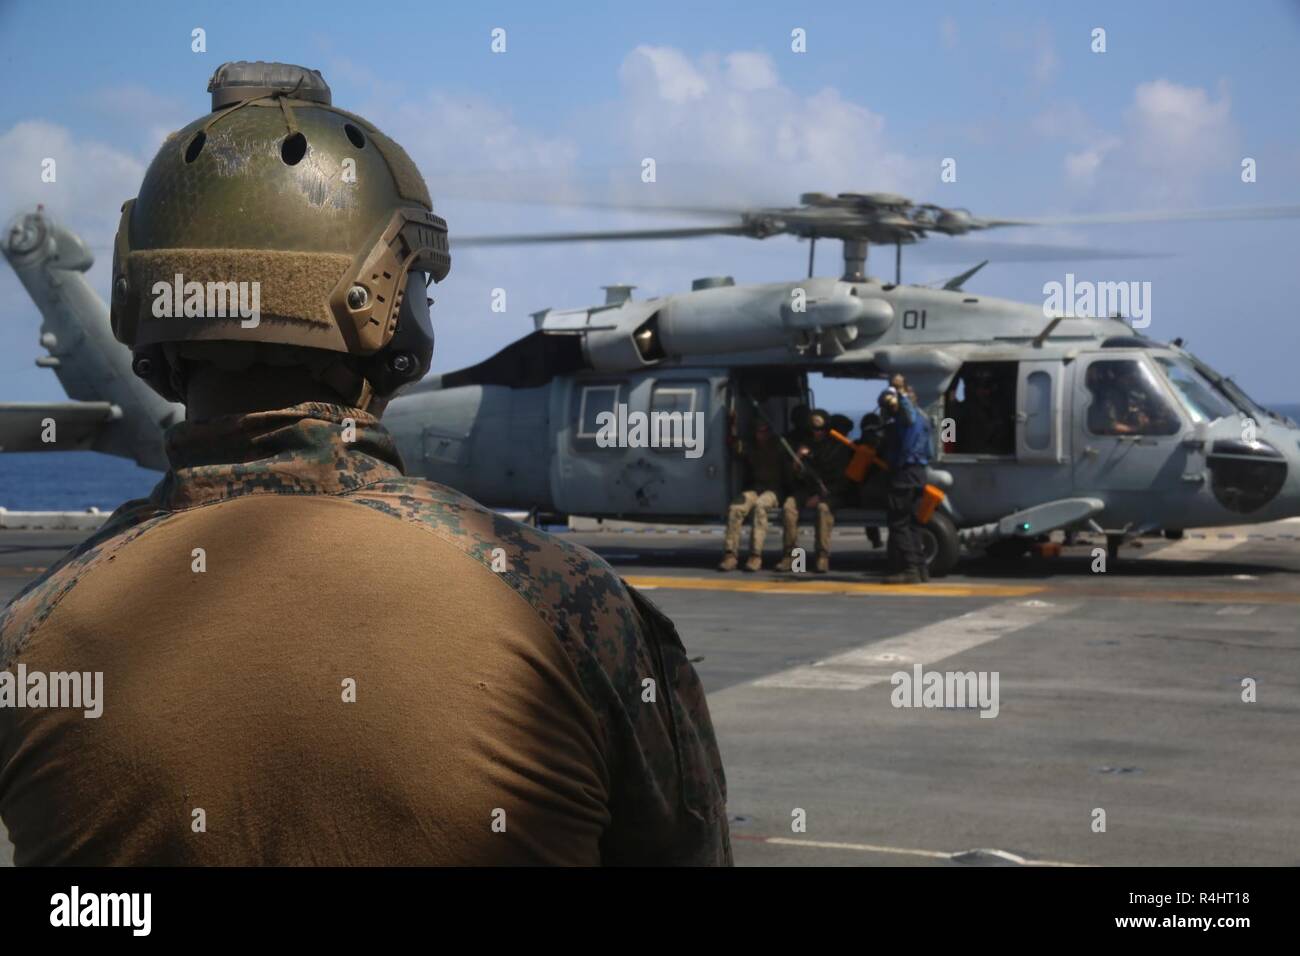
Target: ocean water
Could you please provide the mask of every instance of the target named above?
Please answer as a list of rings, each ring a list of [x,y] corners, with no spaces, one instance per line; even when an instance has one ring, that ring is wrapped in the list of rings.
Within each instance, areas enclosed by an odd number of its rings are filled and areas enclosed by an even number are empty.
[[[124,459],[90,452],[0,453],[0,506],[10,510],[40,510],[75,511],[93,508],[110,511],[126,500],[147,496],[161,477],[161,473],[143,469]],[[1272,406],[1278,411],[1300,422],[1300,404]]]
[[[0,454],[0,506],[12,511],[38,510],[77,511],[95,507],[109,512],[126,500],[146,496],[161,478],[162,473],[141,468],[130,461],[113,456],[90,452],[63,451]]]

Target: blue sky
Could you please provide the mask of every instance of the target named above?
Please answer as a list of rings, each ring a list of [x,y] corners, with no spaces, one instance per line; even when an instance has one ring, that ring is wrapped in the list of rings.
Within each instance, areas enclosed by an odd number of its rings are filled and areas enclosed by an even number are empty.
[[[361,113],[408,146],[453,233],[637,226],[642,216],[480,201],[484,194],[617,196],[641,202],[706,199],[793,203],[801,191],[888,190],[993,216],[1300,203],[1300,5],[1266,0],[1232,7],[1211,3],[818,3],[803,11],[788,3],[528,4],[152,2],[0,1],[0,212],[8,216],[41,202],[98,247],[110,244],[120,202],[134,195],[145,166],[164,135],[208,110],[207,77],[225,59],[278,59],[322,69],[339,105]],[[971,283],[971,291],[1041,303],[1043,283],[1065,278],[1152,281],[1152,336],[1186,338],[1196,352],[1266,401],[1300,402],[1295,371],[1300,335],[1299,221],[1059,229],[997,237],[1168,252],[1169,258],[1117,262],[993,264]],[[530,330],[533,310],[599,303],[602,283],[632,282],[646,295],[685,290],[696,275],[732,273],[739,282],[797,278],[806,263],[806,247],[784,238],[461,251],[435,297],[436,371],[469,365]],[[33,367],[39,316],[6,268],[0,272],[0,401],[54,399],[61,394],[51,373]],[[905,259],[905,279],[928,282],[969,266],[958,247],[954,264]],[[59,158],[59,183],[40,183],[39,159]],[[656,158],[658,183],[639,183],[640,161]],[[107,250],[90,275],[97,288],[107,289]],[[838,404],[860,408],[847,383],[834,383]],[[491,289],[507,289],[507,313],[490,311]],[[957,183],[940,182],[940,162],[957,159]],[[1241,182],[1242,157],[1257,161],[1258,181]],[[506,53],[491,53],[490,32],[506,29]],[[207,52],[191,52],[192,28],[206,30]],[[790,51],[794,28],[807,31],[807,53]],[[1106,53],[1089,49],[1096,27],[1106,30]],[[818,250],[822,274],[837,266],[833,250]],[[887,252],[876,271],[893,272]]]

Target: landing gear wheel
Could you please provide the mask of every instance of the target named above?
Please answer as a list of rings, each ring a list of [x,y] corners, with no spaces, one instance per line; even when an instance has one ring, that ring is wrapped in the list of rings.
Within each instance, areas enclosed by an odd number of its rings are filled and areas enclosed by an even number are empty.
[[[938,577],[948,574],[956,565],[960,557],[960,541],[955,527],[950,519],[941,512],[936,512],[926,524],[920,526],[920,536],[923,557],[931,576]]]
[[[1112,534],[1107,536],[1107,558],[1108,566],[1115,564],[1118,559],[1119,553],[1119,548],[1125,539],[1123,535]]]
[[[1003,561],[1017,560],[1025,555],[1030,549],[1033,543],[1030,539],[1019,537],[1010,537],[997,540],[989,544],[985,549],[988,556],[996,560]]]

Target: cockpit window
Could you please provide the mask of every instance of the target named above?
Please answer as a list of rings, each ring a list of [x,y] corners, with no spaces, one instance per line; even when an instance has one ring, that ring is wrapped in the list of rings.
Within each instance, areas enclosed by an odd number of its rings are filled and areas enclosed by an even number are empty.
[[[1212,421],[1235,414],[1237,409],[1216,392],[1212,383],[1198,372],[1183,363],[1164,356],[1155,356],[1156,361],[1164,371],[1195,422]]]
[[[1132,359],[1094,360],[1087,368],[1084,379],[1091,398],[1087,414],[1087,431],[1097,435],[1174,435],[1183,427],[1176,411],[1169,402],[1154,373],[1142,362]]]

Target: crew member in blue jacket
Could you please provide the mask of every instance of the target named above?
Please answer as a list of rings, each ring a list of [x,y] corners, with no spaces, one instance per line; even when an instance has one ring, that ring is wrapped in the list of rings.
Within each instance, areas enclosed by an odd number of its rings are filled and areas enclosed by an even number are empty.
[[[889,469],[890,485],[887,504],[891,548],[902,566],[898,572],[886,578],[886,583],[913,584],[929,580],[919,526],[915,514],[926,480],[932,445],[932,432],[928,417],[916,407],[915,396],[900,374],[891,379],[891,387],[880,394],[879,403],[885,422],[883,453]]]

